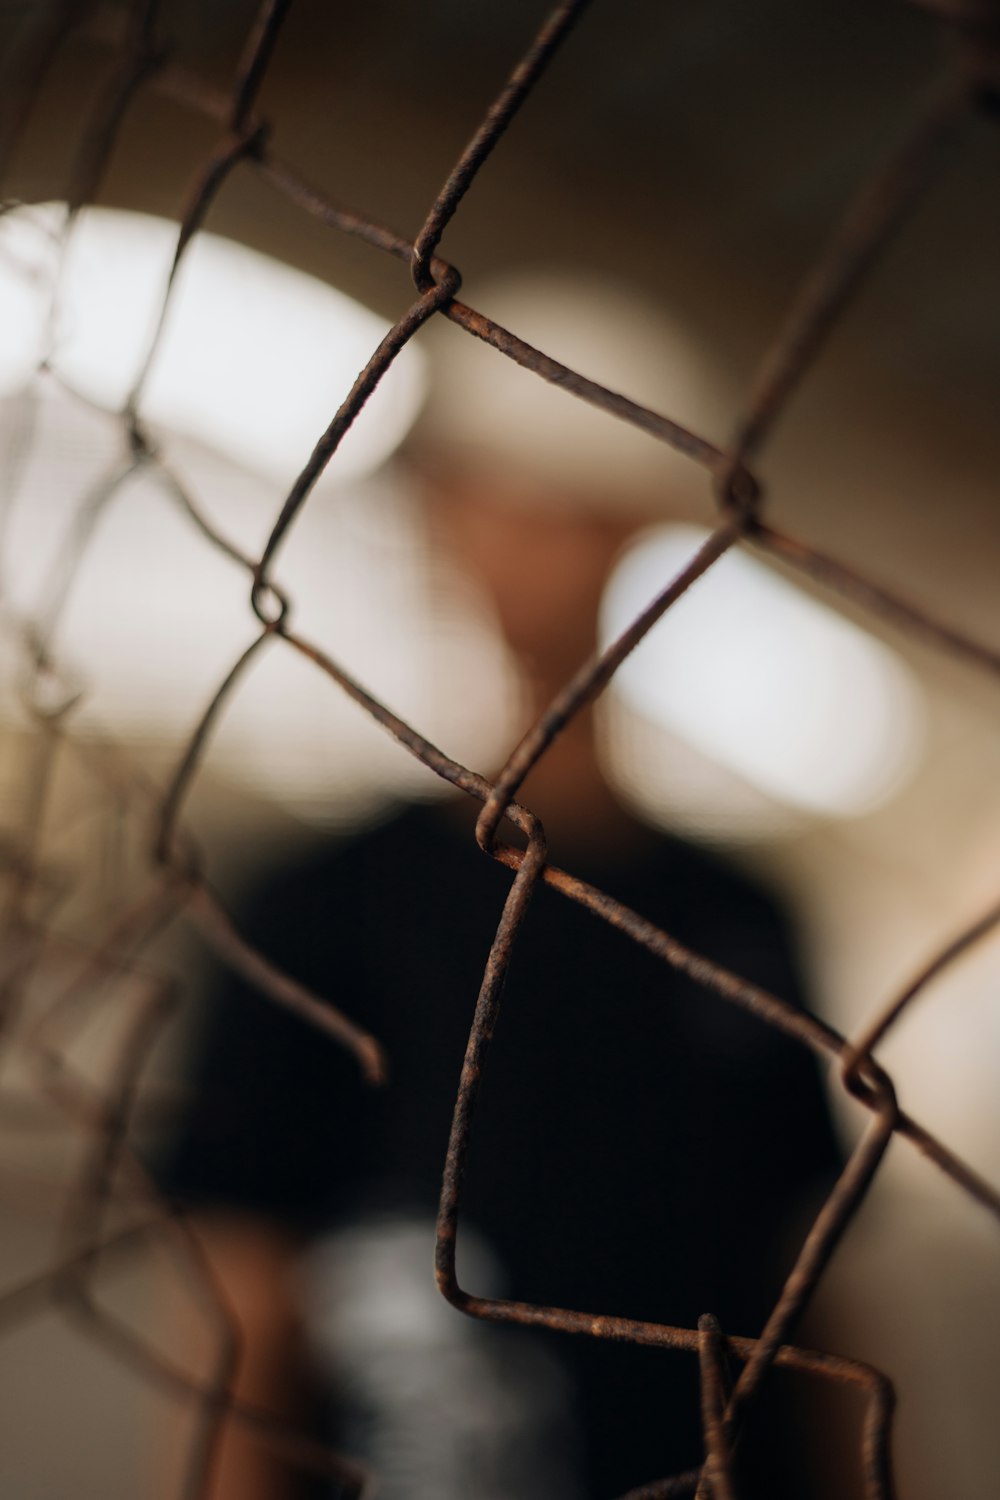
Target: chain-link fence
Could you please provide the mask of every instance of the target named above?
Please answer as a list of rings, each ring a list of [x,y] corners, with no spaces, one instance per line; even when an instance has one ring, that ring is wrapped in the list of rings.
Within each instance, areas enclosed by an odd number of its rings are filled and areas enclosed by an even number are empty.
[[[111,11],[65,0],[24,7],[13,30],[0,126],[0,161],[10,156],[68,32],[86,27],[113,63],[80,133],[54,245],[57,263],[81,208],[94,200],[132,103],[143,90],[157,90],[217,126],[217,139],[184,204],[156,332],[115,420],[128,455],[83,499],[36,613],[5,609],[4,630],[18,654],[21,696],[34,732],[21,830],[5,849],[4,1027],[34,1095],[45,1096],[86,1143],[64,1206],[61,1253],[0,1298],[0,1324],[11,1327],[55,1304],[143,1380],[193,1404],[200,1413],[184,1493],[202,1494],[222,1423],[242,1422],[291,1460],[364,1490],[367,1477],[347,1458],[326,1450],[233,1395],[236,1338],[194,1232],[158,1193],[130,1144],[130,1123],[148,1052],[173,1011],[175,986],[143,968],[143,953],[169,923],[190,922],[233,970],[351,1050],[373,1087],[383,1078],[379,1043],[333,1005],[281,972],[247,942],[214,890],[183,810],[212,736],[245,672],[268,643],[307,659],[435,775],[480,804],[476,840],[512,877],[477,1001],[442,1178],[436,1273],[442,1295],[472,1317],[687,1351],[702,1371],[704,1466],[645,1485],[629,1497],[733,1496],[732,1453],[743,1421],[772,1365],[862,1390],[866,1404],[861,1443],[868,1500],[892,1496],[890,1375],[839,1354],[797,1347],[795,1329],[897,1135],[991,1213],[1000,1216],[1000,1194],[897,1103],[893,1082],[873,1055],[889,1031],[946,967],[1000,923],[1000,906],[970,914],[967,925],[858,1036],[850,1038],[689,949],[607,893],[548,862],[544,827],[516,797],[528,774],[665,612],[733,547],[753,547],[909,635],[986,673],[1000,672],[1000,653],[772,523],[756,469],[777,420],[868,272],[897,233],[971,115],[1000,109],[1000,13],[989,1],[931,5],[948,40],[948,64],[932,97],[916,102],[906,139],[870,173],[796,292],[747,392],[730,442],[724,447],[561,364],[461,299],[462,274],[442,255],[442,240],[508,126],[587,7],[578,0],[553,10],[480,122],[412,238],[326,197],[277,154],[256,103],[290,6],[289,0],[262,4],[230,89],[221,91],[175,62],[161,41],[155,0]],[[695,1329],[631,1321],[590,1309],[546,1307],[480,1297],[459,1286],[454,1263],[464,1168],[506,970],[532,893],[543,882],[660,959],[838,1066],[841,1086],[870,1111],[870,1123],[800,1246],[783,1290],[758,1338],[738,1337],[707,1313]],[[320,643],[298,633],[294,604],[272,580],[281,548],[354,420],[401,351],[434,319],[447,319],[523,368],[675,449],[711,478],[719,515],[709,539],[610,647],[583,664],[516,747],[494,781],[455,761],[349,675]],[[291,486],[259,555],[248,555],[217,528],[161,454],[144,418],[144,392],[184,257],[221,189],[232,174],[254,174],[318,224],[399,262],[416,293],[369,359]],[[126,482],[140,473],[156,473],[201,540],[243,567],[257,634],[220,683],[164,791],[133,757],[73,729],[82,691],[55,644],[60,613],[99,517]],[[67,896],[67,875],[47,859],[40,834],[58,758],[74,758],[110,825],[135,809],[155,818],[155,837],[132,903],[109,913],[92,945],[61,956],[58,983],[46,977],[54,916]],[[169,1245],[219,1332],[214,1378],[199,1384],[111,1311],[94,1291],[95,1271],[154,1237]],[[133,996],[115,1077],[97,1086],[73,1067],[73,1031],[114,998],[124,977]],[[33,442],[29,390],[6,457],[5,506],[10,507]],[[523,832],[527,847],[515,848],[498,837],[505,816]],[[724,1372],[727,1349],[741,1368],[731,1387]],[[37,380],[58,379],[43,360]]]

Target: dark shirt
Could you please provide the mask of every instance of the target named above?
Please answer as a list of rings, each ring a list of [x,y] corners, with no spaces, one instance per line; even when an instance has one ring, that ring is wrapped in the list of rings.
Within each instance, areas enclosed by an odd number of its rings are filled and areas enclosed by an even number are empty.
[[[759,1334],[795,1252],[790,1233],[832,1180],[837,1154],[815,1062],[801,1047],[679,973],[556,892],[536,892],[518,939],[482,1086],[466,1177],[463,1216],[488,1242],[505,1271],[504,1294],[519,1300],[695,1327],[700,1313],[713,1312],[729,1334]],[[383,1089],[367,1087],[349,1054],[243,985],[230,983],[216,996],[195,1081],[195,1103],[160,1179],[188,1201],[222,1203],[271,1217],[313,1233],[382,1209],[434,1213],[457,1082],[482,971],[512,874],[482,854],[452,810],[416,808],[270,881],[254,905],[246,927],[261,949],[376,1035],[388,1051],[390,1079]],[[571,868],[697,950],[796,1004],[802,993],[787,929],[774,901],[715,857],[678,840],[638,830],[628,849]],[[542,1333],[569,1370],[586,1439],[586,1492],[601,1499],[701,1461],[697,1360],[693,1355]],[[752,1451],[753,1494],[785,1495],[781,1436]]]

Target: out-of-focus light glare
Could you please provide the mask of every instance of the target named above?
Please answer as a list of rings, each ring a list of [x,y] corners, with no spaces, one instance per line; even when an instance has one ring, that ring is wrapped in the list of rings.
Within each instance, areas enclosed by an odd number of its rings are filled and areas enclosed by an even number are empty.
[[[613,686],[628,706],[781,804],[814,814],[848,818],[871,812],[896,792],[915,767],[921,745],[924,716],[921,691],[905,664],[881,642],[741,551],[728,553],[678,601],[617,673]],[[699,528],[674,524],[644,533],[623,557],[609,585],[602,613],[602,634],[606,641],[618,635],[648,601],[687,563],[708,534]]]
[[[304,508],[277,561],[276,582],[289,593],[296,630],[444,748],[467,764],[490,765],[502,757],[514,732],[516,685],[508,658],[483,604],[448,567],[431,560],[418,506],[403,476],[389,466],[347,488],[319,490]],[[84,691],[74,729],[178,747],[190,734],[215,688],[260,630],[249,604],[249,575],[197,531],[160,471],[152,464],[131,475],[104,505],[59,618],[54,654]],[[334,824],[366,816],[389,798],[431,796],[446,790],[316,667],[276,639],[255,658],[215,727],[207,760],[215,771],[310,820]],[[68,533],[94,484],[120,464],[120,424],[40,380],[28,466],[3,534],[0,601],[30,619],[43,607]],[[251,551],[263,544],[280,499],[271,483],[192,440],[169,437],[172,467],[220,529]],[[0,619],[0,719],[19,721],[22,662]],[[0,408],[0,454],[5,435]]]
[[[58,622],[54,649],[85,693],[75,722],[81,729],[176,743],[188,737],[214,688],[260,629],[249,606],[249,576],[198,533],[160,469],[149,464],[97,499],[122,463],[122,423],[62,390],[60,381],[113,413],[126,401],[149,348],[176,246],[177,224],[137,214],[86,209],[73,226],[60,267],[65,205],[48,203],[0,214],[0,395],[19,395],[2,414],[0,465],[8,463],[22,431],[31,434],[3,530],[2,602],[27,618],[44,617],[68,537],[92,504],[100,510]],[[157,352],[138,406],[170,464],[211,524],[252,556],[264,545],[287,489],[390,325],[324,284],[235,244],[201,233],[185,253]],[[297,629],[464,761],[489,763],[506,737],[513,689],[508,664],[488,624],[437,574],[431,582],[417,512],[402,479],[383,463],[404,436],[422,398],[426,362],[420,350],[407,348],[369,400],[282,547],[275,580],[290,594]],[[215,729],[210,754],[215,767],[309,816],[336,819],[388,795],[416,795],[438,785],[311,663],[274,641],[254,661]],[[18,700],[9,694],[0,715],[19,717]],[[50,374],[31,379],[47,349]],[[16,681],[20,663],[13,658],[2,675]]]
[[[286,485],[294,478],[390,325],[368,309],[314,278],[231,241],[201,231],[187,248],[179,268],[162,335],[139,406],[145,419],[205,443],[241,465]],[[52,367],[74,386],[96,402],[116,410],[125,402],[153,338],[177,241],[177,224],[138,213],[89,208],[79,214],[71,232],[60,278]],[[408,347],[394,363],[339,448],[330,475],[347,481],[378,466],[403,438],[423,397],[424,363],[419,350]],[[18,345],[37,359],[40,318],[38,277],[26,274],[26,264],[38,262],[27,240],[40,240],[45,217],[59,214],[58,204],[0,219],[0,308],[8,344],[12,327],[22,333]],[[21,357],[14,368],[0,367],[0,381],[8,390],[28,372]]]
[[[44,356],[48,309],[51,301],[57,258],[57,235],[65,214],[59,205],[47,204],[7,211],[0,218],[0,396],[11,395],[23,386]]]

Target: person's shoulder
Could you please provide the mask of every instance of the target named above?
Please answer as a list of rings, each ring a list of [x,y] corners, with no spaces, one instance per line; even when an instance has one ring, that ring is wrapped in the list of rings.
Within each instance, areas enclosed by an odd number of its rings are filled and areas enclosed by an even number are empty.
[[[297,947],[313,945],[334,930],[342,937],[352,929],[361,914],[371,861],[391,858],[390,845],[406,837],[402,829],[408,809],[392,806],[380,820],[312,831],[305,840],[267,851],[243,871],[230,896],[238,924],[252,942],[270,956],[278,958]]]
[[[383,858],[391,858],[396,850],[406,847],[418,833],[423,818],[419,804],[392,803],[356,822],[326,827],[311,834],[307,841],[269,861],[264,872],[251,882],[251,888],[260,896],[278,897],[283,901],[291,901],[333,890],[340,886],[354,886],[365,865]]]
[[[796,918],[788,903],[764,878],[719,850],[670,834],[663,835],[651,867],[656,872],[642,896],[658,909],[647,913],[690,949],[732,973],[795,1005],[802,1005],[806,988]]]
[[[690,898],[700,898],[699,904],[708,910],[724,905],[732,915],[741,914],[751,923],[754,919],[785,922],[786,901],[764,876],[722,849],[669,832],[658,832],[653,836],[652,851],[648,864],[658,880],[683,887]]]

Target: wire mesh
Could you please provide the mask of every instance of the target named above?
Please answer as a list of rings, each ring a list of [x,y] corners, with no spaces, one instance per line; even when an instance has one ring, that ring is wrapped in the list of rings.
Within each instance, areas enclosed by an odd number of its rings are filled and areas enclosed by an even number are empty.
[[[724,447],[570,369],[460,299],[461,273],[439,252],[442,240],[500,138],[587,7],[578,0],[554,8],[480,122],[412,239],[326,197],[277,154],[257,102],[291,0],[266,0],[254,22],[230,88],[223,91],[173,61],[159,34],[156,0],[141,0],[113,16],[66,0],[25,10],[0,123],[0,162],[9,159],[68,32],[88,27],[113,64],[80,132],[58,239],[65,250],[79,209],[97,196],[122,126],[139,91],[155,88],[216,125],[218,137],[180,210],[176,246],[153,338],[127,399],[115,413],[129,455],[85,498],[47,598],[30,618],[5,610],[4,630],[19,648],[22,699],[36,730],[20,835],[2,851],[7,881],[2,981],[5,1025],[9,1035],[55,939],[49,922],[66,894],[66,874],[46,860],[40,836],[58,756],[75,756],[102,805],[138,809],[156,821],[147,870],[132,904],[113,912],[91,947],[67,954],[69,975],[14,1043],[31,1068],[32,1088],[80,1132],[87,1148],[63,1207],[61,1248],[54,1260],[0,1296],[0,1328],[8,1329],[54,1305],[143,1380],[191,1404],[198,1416],[183,1493],[203,1495],[223,1422],[241,1422],[291,1462],[335,1477],[352,1492],[365,1494],[372,1480],[361,1467],[233,1395],[239,1340],[198,1240],[182,1213],[161,1198],[130,1144],[130,1125],[149,1050],[175,1007],[175,986],[144,969],[143,956],[159,933],[179,918],[193,925],[228,966],[351,1051],[373,1086],[384,1077],[379,1042],[253,949],[213,889],[195,838],[181,820],[212,735],[256,653],[271,640],[309,660],[433,774],[481,804],[475,838],[512,876],[479,993],[458,1090],[440,1195],[435,1272],[444,1298],[472,1317],[685,1351],[699,1360],[706,1458],[700,1468],[646,1483],[627,1500],[686,1495],[732,1500],[732,1449],[756,1395],[772,1366],[863,1391],[866,1407],[860,1440],[866,1500],[891,1500],[893,1394],[889,1375],[860,1361],[796,1345],[795,1329],[897,1135],[998,1219],[1000,1194],[898,1104],[892,1080],[873,1054],[888,1032],[952,962],[1000,924],[1000,905],[974,916],[857,1037],[850,1038],[694,952],[608,894],[549,862],[543,825],[516,797],[527,775],[660,618],[734,546],[751,545],[907,633],[989,674],[1000,674],[1000,653],[771,523],[755,467],[783,410],[869,271],[901,229],[970,115],[999,107],[1000,12],[991,2],[930,5],[958,42],[931,97],[917,102],[903,142],[866,179],[791,301],[742,404],[731,442]],[[691,978],[837,1065],[841,1087],[870,1111],[870,1122],[798,1249],[793,1267],[759,1337],[736,1337],[707,1313],[695,1329],[477,1296],[460,1286],[454,1266],[463,1172],[505,973],[532,893],[543,882]],[[429,321],[444,318],[531,372],[684,454],[711,478],[718,504],[718,523],[699,551],[608,648],[583,664],[513,750],[494,781],[449,757],[294,626],[294,604],[272,580],[282,544],[353,421],[398,355]],[[185,255],[227,178],[254,173],[304,215],[399,262],[412,278],[416,296],[376,348],[286,495],[261,553],[251,557],[215,527],[162,456],[144,421],[144,389]],[[115,746],[73,734],[83,690],[54,647],[55,626],[96,520],[128,478],[139,472],[157,472],[201,538],[244,568],[258,633],[216,688],[164,791]],[[125,1257],[151,1236],[171,1247],[218,1334],[212,1378],[196,1382],[105,1306],[93,1287],[98,1268]],[[113,1077],[97,1087],[73,1069],[68,1039],[125,975],[138,993]],[[523,850],[498,837],[505,815],[526,836]],[[7,508],[26,453],[9,454]],[[728,1385],[723,1351],[733,1355],[741,1373]],[[21,424],[22,449],[30,449],[30,425]]]

